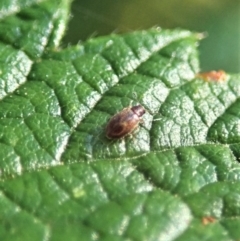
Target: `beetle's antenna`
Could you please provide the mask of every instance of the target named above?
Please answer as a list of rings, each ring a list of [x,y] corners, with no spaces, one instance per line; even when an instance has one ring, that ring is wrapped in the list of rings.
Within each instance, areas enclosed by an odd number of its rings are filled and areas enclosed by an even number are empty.
[[[159,121],[163,119],[161,118],[156,118],[158,119],[153,119],[152,122]]]
[[[137,93],[135,91],[132,93],[133,99],[137,100]]]

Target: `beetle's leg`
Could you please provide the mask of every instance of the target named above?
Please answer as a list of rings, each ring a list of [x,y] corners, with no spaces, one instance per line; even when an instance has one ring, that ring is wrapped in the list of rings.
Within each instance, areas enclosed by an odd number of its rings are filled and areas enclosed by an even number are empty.
[[[141,118],[139,121],[139,125],[141,125],[141,127],[144,123],[144,120]]]

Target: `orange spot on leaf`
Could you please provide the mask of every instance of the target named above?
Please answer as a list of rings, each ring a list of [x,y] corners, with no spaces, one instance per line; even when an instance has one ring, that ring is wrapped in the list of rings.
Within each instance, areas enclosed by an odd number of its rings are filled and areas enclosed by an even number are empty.
[[[206,81],[212,82],[211,81],[215,82],[219,82],[224,81],[226,80],[227,76],[226,72],[222,70],[220,70],[216,71],[202,72],[197,74],[197,77],[199,77],[205,80]]]
[[[209,223],[213,223],[217,220],[215,218],[210,216],[205,216],[207,217],[203,217],[202,220],[203,225],[208,225]]]

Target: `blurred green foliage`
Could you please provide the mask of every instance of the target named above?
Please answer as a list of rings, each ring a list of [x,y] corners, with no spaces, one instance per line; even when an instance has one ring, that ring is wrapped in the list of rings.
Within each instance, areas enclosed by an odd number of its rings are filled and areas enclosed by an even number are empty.
[[[181,1],[175,0],[152,0],[148,1],[142,0],[79,0],[74,0],[72,7],[72,17],[67,35],[64,40],[65,44],[75,44],[79,41],[83,41],[93,36],[106,35],[113,32],[120,33],[141,29],[146,29],[155,26],[160,26],[163,28],[185,28],[194,31],[207,33],[207,37],[201,42],[200,51],[201,69],[205,71],[213,69],[222,69],[229,72],[240,72],[240,0],[193,0],[185,0]]]

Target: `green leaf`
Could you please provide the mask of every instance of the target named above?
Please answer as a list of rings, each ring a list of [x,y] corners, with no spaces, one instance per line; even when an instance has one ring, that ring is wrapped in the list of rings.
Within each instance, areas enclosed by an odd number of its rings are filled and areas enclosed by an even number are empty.
[[[197,75],[199,68],[197,47],[200,35],[184,30],[165,30],[156,28],[121,35],[112,35],[91,39],[84,43],[60,50],[59,44],[68,20],[70,4],[70,0],[32,1],[18,1],[3,1],[0,5],[0,50],[1,54],[0,79],[0,240],[38,241],[84,240],[123,241],[138,240],[157,241],[177,241],[194,240],[227,241],[240,239],[240,169],[238,161],[240,157],[239,144],[240,75],[227,75],[226,80],[216,82],[206,81]],[[108,140],[105,135],[105,128],[110,118],[125,107],[140,104],[146,109],[143,119],[133,135],[117,140]]]
[[[9,44],[18,49],[23,51],[33,59],[40,58],[46,47],[53,48],[58,46],[64,31],[68,13],[69,4],[70,0],[53,0],[49,1],[39,0],[17,0],[11,1],[7,0],[3,0],[0,6],[0,19],[2,16],[0,31],[0,41]],[[18,12],[14,16],[12,12]]]

